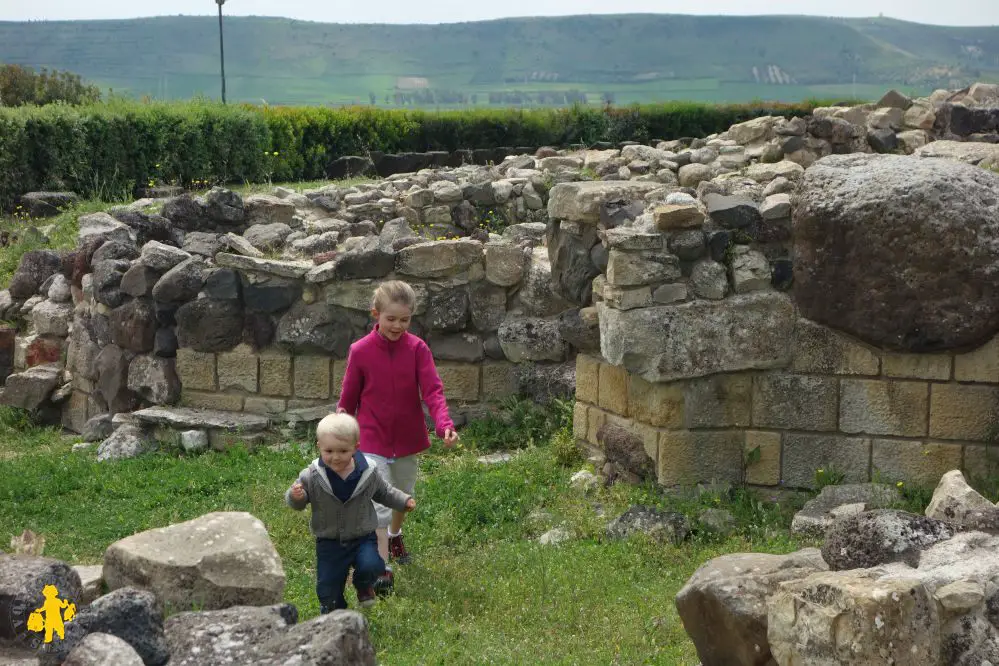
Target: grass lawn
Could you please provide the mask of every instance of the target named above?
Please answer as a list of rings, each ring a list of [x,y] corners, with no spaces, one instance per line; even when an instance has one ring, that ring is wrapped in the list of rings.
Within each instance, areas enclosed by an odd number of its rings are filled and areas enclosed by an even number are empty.
[[[536,412],[520,409],[510,425],[495,423],[467,430],[460,449],[446,451],[437,445],[424,458],[416,494],[418,506],[407,525],[407,538],[415,563],[397,570],[396,594],[370,610],[371,636],[382,664],[550,663],[555,664],[697,664],[696,655],[672,604],[675,594],[698,566],[718,554],[741,551],[789,552],[804,544],[788,537],[787,528],[794,507],[736,490],[725,494],[707,491],[697,497],[668,497],[649,487],[616,486],[587,494],[569,487],[569,476],[584,463],[569,459],[568,432],[560,429],[543,444],[524,449],[507,464],[478,464],[477,455],[525,438],[517,433],[545,429]],[[97,463],[92,452],[71,452],[72,440],[55,430],[33,427],[19,412],[0,411],[0,546],[26,528],[46,537],[45,555],[80,564],[99,563],[108,544],[136,532],[194,518],[211,511],[248,511],[263,521],[283,561],[287,579],[285,599],[298,607],[302,621],[319,613],[314,593],[314,551],[305,513],[294,512],[283,504],[282,493],[313,455],[311,447],[292,446],[284,451],[235,449],[190,456],[162,452],[131,460]],[[739,521],[735,536],[699,534],[683,546],[661,545],[638,537],[625,542],[605,542],[603,524],[638,501],[695,515],[704,507],[727,507]],[[560,546],[540,546],[537,536],[560,524],[572,531],[573,540]]]

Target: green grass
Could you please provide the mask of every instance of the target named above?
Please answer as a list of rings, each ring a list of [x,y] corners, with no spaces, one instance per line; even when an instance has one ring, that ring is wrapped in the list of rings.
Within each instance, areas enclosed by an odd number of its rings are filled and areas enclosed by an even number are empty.
[[[398,571],[396,593],[367,613],[380,664],[554,663],[697,664],[696,654],[681,625],[672,602],[677,591],[700,564],[722,553],[745,551],[789,552],[803,545],[786,533],[796,503],[760,498],[744,490],[668,496],[652,487],[617,486],[587,494],[569,487],[569,477],[582,463],[558,464],[570,456],[546,444],[524,448],[509,463],[486,466],[475,460],[483,449],[469,432],[458,449],[434,451],[424,456],[416,494],[418,506],[407,525],[407,539],[416,561]],[[194,456],[159,453],[132,460],[97,463],[92,452],[71,452],[72,438],[33,427],[9,409],[0,413],[0,543],[28,528],[46,538],[46,555],[74,563],[99,563],[108,544],[136,532],[194,518],[210,511],[248,511],[263,521],[283,561],[287,579],[285,600],[298,606],[303,621],[319,613],[314,593],[314,549],[305,514],[284,506],[281,493],[312,456],[311,449],[212,452]],[[738,531],[728,538],[702,532],[681,546],[655,544],[640,538],[610,544],[603,539],[603,524],[636,502],[683,512],[694,519],[702,508],[725,506],[738,518]],[[535,539],[546,530],[564,524],[574,538],[560,547],[542,547]],[[512,425],[505,433],[511,446],[518,435]],[[486,448],[493,449],[501,435],[497,429]]]
[[[66,249],[75,247],[78,228],[77,218],[81,215],[104,210],[114,204],[106,201],[94,200],[87,200],[66,208],[57,216],[49,218],[30,218],[18,208],[12,215],[0,215],[0,231],[10,234],[12,240],[4,247],[0,247],[0,285],[8,285],[20,262],[22,256],[28,251],[38,249]],[[37,229],[49,227],[46,243],[41,235],[29,231],[30,226]]]

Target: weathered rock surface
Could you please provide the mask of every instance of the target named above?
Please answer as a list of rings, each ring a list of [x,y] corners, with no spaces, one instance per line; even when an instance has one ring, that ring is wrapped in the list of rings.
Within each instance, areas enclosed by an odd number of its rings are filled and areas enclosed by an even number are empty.
[[[935,490],[931,500],[925,511],[926,517],[950,522],[965,528],[996,533],[999,533],[999,508],[968,485],[961,470],[953,470],[944,475]]]
[[[369,638],[367,621],[362,614],[342,609],[297,625],[297,610],[289,605],[261,607],[240,606],[223,610],[178,613],[166,620],[165,631],[171,655],[170,666],[199,666],[203,664],[251,664],[265,666],[287,666],[292,663],[301,666],[372,666],[376,664],[375,652]]]
[[[637,505],[631,507],[626,511],[608,524],[606,530],[607,536],[612,539],[625,539],[637,533],[641,533],[654,540],[671,542],[675,545],[684,542],[689,535],[690,527],[687,518],[682,514],[671,512],[664,512],[652,507]]]
[[[104,576],[110,590],[130,586],[151,590],[163,602],[183,607],[197,604],[204,609],[218,609],[236,605],[266,605],[281,602],[285,580],[281,561],[270,540],[263,523],[246,512],[218,512],[204,515],[196,519],[132,535],[109,546],[104,556]]]
[[[36,648],[41,644],[43,636],[27,630],[28,617],[33,610],[42,606],[45,599],[42,591],[46,585],[55,585],[61,597],[73,600],[80,597],[82,588],[79,576],[69,565],[54,559],[29,555],[13,555],[0,553],[0,607],[6,610],[0,614],[0,642],[24,648]]]
[[[829,569],[817,549],[807,549],[786,555],[775,555],[760,553],[744,553],[721,556],[711,560],[700,567],[677,594],[675,601],[679,615],[704,664],[729,664],[735,666],[759,666],[770,663],[770,649],[767,634],[767,599],[777,591],[782,582],[802,579],[811,574]]]
[[[825,486],[816,497],[809,500],[794,516],[791,527],[791,532],[821,538],[837,519],[853,514],[875,509],[888,508],[903,499],[895,487],[878,484],[843,484]]]
[[[117,666],[143,666],[144,662],[137,652],[127,642],[111,634],[101,633],[91,633],[86,636],[68,655],[62,666],[104,666],[110,664]]]
[[[549,216],[554,219],[591,224],[599,222],[602,207],[605,203],[642,199],[646,193],[662,185],[658,183],[631,181],[583,181],[557,184],[549,193],[548,210]]]
[[[999,301],[988,296],[999,290],[999,176],[977,167],[948,160],[926,160],[902,155],[829,155],[806,171],[796,197],[794,216],[794,299],[805,317],[853,335],[869,343],[897,351],[928,352],[981,345],[999,331]]]
[[[59,384],[61,375],[60,369],[55,364],[46,364],[32,367],[22,372],[8,376],[3,388],[0,392],[0,404],[12,406],[31,411],[37,409],[44,403]]]
[[[817,573],[801,581],[789,583],[771,600],[768,615],[768,638],[773,656],[778,664],[807,664],[811,666],[887,663],[912,666],[941,663],[938,658],[939,626],[932,596],[919,582],[910,579],[876,580],[860,575],[845,576],[837,573]]]
[[[718,302],[697,301],[669,306],[658,306],[626,311],[615,310],[602,303],[598,304],[602,353],[611,364],[622,366],[652,382],[669,381],[731,371],[782,367],[790,360],[790,342],[796,319],[793,306],[787,295],[771,292],[760,292],[737,296]]]
[[[879,509],[844,518],[833,525],[827,534],[822,550],[823,557],[832,570],[840,570],[868,568],[893,562],[904,562],[912,566],[918,566],[921,551],[936,543],[952,538],[958,531],[957,527],[946,522],[897,510]]]
[[[145,665],[152,666],[161,666],[169,660],[169,654],[163,631],[163,605],[151,592],[128,587],[113,591],[97,599],[89,606],[81,608],[72,622],[66,624],[66,639],[45,646],[40,659],[41,666],[57,666],[92,633],[107,634],[119,638],[131,647]]]

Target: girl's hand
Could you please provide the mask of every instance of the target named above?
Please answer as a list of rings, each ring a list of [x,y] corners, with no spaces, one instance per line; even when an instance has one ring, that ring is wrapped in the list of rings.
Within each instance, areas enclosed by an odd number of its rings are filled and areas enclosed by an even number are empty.
[[[459,434],[453,429],[449,428],[445,430],[443,441],[446,448],[452,448],[459,439]]]
[[[407,512],[410,512],[414,510],[416,505],[415,500],[415,499],[411,497],[407,501],[405,506]]]
[[[303,501],[306,497],[306,493],[303,486],[297,481],[292,485],[291,492],[291,498],[296,501]]]

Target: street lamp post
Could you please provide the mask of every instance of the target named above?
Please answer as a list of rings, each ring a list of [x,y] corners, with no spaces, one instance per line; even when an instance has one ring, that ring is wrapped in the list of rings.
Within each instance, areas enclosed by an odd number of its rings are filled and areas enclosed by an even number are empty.
[[[221,86],[221,95],[222,103],[226,104],[226,86],[225,81],[224,58],[223,30],[222,13],[222,6],[226,0],[215,0],[218,6],[219,33],[220,45]]]

